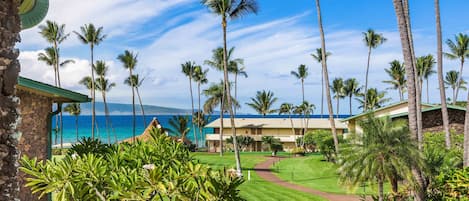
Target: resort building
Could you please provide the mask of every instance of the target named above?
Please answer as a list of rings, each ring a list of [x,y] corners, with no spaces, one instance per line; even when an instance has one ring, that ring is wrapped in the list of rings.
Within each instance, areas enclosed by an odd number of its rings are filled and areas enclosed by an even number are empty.
[[[235,118],[236,135],[251,136],[255,141],[246,151],[262,151],[262,136],[272,136],[280,139],[286,151],[293,149],[295,146],[295,142],[298,137],[302,136],[302,130],[307,124],[307,131],[322,130],[329,130],[331,129],[329,120],[325,118],[310,118],[305,121],[301,118],[292,118],[293,124],[293,130],[292,128],[292,124],[289,118],[271,118],[267,117],[263,118]],[[206,134],[206,139],[207,147],[209,152],[218,152],[220,149],[219,139],[220,141],[220,119],[217,119],[204,127],[213,129],[213,133]],[[223,118],[223,131],[224,147],[231,147],[231,145],[227,145],[226,140],[231,137],[231,124],[229,118]],[[335,122],[338,134],[342,134],[346,132],[347,126],[337,118]]]
[[[53,111],[53,104],[63,105],[63,103],[84,102],[89,102],[90,100],[87,95],[85,95],[36,81],[19,76],[16,88],[16,93],[20,100],[18,109],[21,117],[21,121],[18,127],[18,130],[20,134],[19,143],[19,149],[22,156],[25,155],[31,158],[37,157],[40,161],[51,157],[51,139],[52,134],[51,129],[51,119],[60,112],[59,110]],[[33,195],[28,187],[24,187],[25,181],[25,175],[20,172],[19,174],[20,194],[20,200],[26,200],[31,201],[38,200],[37,194]],[[47,200],[47,197],[46,197],[40,200]]]
[[[347,126],[349,132],[362,133],[362,128],[360,127],[358,122],[361,121],[366,120],[367,116],[368,115],[372,114],[376,117],[383,117],[388,116],[392,119],[408,119],[408,104],[406,100],[401,102],[395,103],[372,111],[359,114],[342,120]],[[441,106],[437,105],[422,103],[422,126],[424,132],[439,132],[443,131],[443,127],[441,110]],[[465,108],[460,107],[456,106],[448,105],[449,121],[450,125],[450,129],[458,133],[463,133],[464,126],[465,112]]]

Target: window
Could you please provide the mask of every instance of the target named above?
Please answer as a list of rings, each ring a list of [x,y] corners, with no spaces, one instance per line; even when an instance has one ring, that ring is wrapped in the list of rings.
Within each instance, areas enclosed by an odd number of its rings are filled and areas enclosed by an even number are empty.
[[[303,132],[301,131],[304,129],[295,129],[295,135],[302,135]]]
[[[214,134],[219,134],[220,132],[220,128],[214,128]]]
[[[257,128],[257,133],[258,135],[262,135],[262,128]]]

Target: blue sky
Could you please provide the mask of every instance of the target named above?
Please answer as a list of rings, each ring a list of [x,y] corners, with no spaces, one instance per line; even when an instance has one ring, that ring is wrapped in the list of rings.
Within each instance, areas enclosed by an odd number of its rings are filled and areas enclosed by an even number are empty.
[[[109,79],[118,85],[109,94],[109,102],[131,103],[130,89],[122,83],[128,74],[116,59],[117,55],[128,49],[139,53],[137,72],[147,78],[141,90],[144,104],[158,105],[171,107],[190,108],[190,102],[187,78],[180,72],[180,64],[190,60],[200,64],[211,57],[211,50],[222,44],[219,18],[211,13],[196,0],[51,0],[51,8],[46,18],[66,24],[67,33],[77,29],[84,24],[90,22],[103,27],[108,37],[96,50],[96,58],[107,62],[110,66]],[[309,55],[320,45],[314,0],[259,0],[260,12],[256,15],[250,15],[229,23],[228,46],[236,46],[234,58],[244,58],[248,77],[239,79],[239,98],[242,105],[241,112],[254,113],[245,103],[259,90],[272,90],[278,98],[277,106],[283,102],[299,103],[301,98],[301,85],[289,73],[300,64],[306,64],[310,70],[310,75],[306,81],[306,99],[316,105],[316,115],[320,110],[320,65],[314,62]],[[390,61],[402,58],[400,43],[395,16],[391,0],[358,0],[354,1],[338,0],[322,0],[323,22],[326,34],[326,48],[333,54],[328,61],[331,81],[334,77],[355,78],[364,84],[367,50],[362,41],[362,33],[370,27],[383,34],[389,40],[372,52],[370,75],[370,87],[386,90],[387,86],[380,81],[388,79],[383,69],[388,67]],[[416,52],[417,56],[435,53],[436,48],[433,1],[414,0],[410,2],[412,22]],[[37,61],[37,54],[49,45],[39,36],[37,27],[22,32],[22,40],[20,44],[22,69],[21,75],[48,83],[53,83],[53,72],[51,68]],[[66,88],[88,94],[87,90],[78,84],[79,79],[89,74],[89,48],[81,44],[72,32],[69,39],[62,44],[61,49],[63,58],[76,60],[76,64],[71,64],[61,69],[62,84]],[[458,33],[469,33],[469,23],[466,12],[469,7],[469,0],[449,0],[440,2],[444,41]],[[430,102],[438,102],[436,75],[430,78]],[[221,79],[221,74],[210,68],[209,82],[217,82]],[[454,61],[444,60],[445,71],[456,69],[459,64]],[[348,111],[348,100],[341,100],[341,113]],[[397,91],[387,90],[387,97],[398,99]],[[357,104],[354,100],[354,111],[358,112]],[[466,99],[466,94],[462,93],[459,99]],[[466,67],[465,76],[469,73]]]

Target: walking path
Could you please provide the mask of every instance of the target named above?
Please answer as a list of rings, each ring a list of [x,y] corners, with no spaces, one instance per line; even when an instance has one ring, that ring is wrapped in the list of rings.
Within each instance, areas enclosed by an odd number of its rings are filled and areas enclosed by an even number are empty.
[[[359,197],[354,195],[343,195],[324,192],[313,189],[288,182],[281,179],[272,173],[270,169],[274,162],[278,162],[280,160],[285,159],[278,157],[270,157],[269,159],[263,162],[256,165],[255,170],[258,175],[265,180],[279,185],[284,187],[320,196],[327,199],[331,201],[360,201]]]

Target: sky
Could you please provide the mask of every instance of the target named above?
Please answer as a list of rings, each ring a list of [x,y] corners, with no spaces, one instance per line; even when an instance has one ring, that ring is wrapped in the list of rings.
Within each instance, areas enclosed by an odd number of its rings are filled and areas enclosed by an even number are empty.
[[[108,78],[118,85],[108,93],[108,101],[118,103],[131,103],[131,89],[122,82],[128,77],[128,73],[116,57],[127,49],[139,54],[136,72],[146,78],[140,90],[144,104],[189,109],[191,105],[188,78],[181,73],[181,64],[187,61],[193,61],[210,70],[208,76],[209,83],[219,82],[223,74],[205,65],[203,61],[211,58],[213,49],[222,46],[222,33],[219,17],[213,14],[197,0],[50,0],[50,8],[45,20],[51,20],[66,25],[66,32],[70,33],[69,38],[60,45],[61,59],[71,59],[76,62],[60,69],[63,88],[89,94],[88,90],[77,82],[91,73],[89,62],[90,54],[89,47],[81,43],[73,32],[78,30],[85,24],[92,23],[98,26],[102,26],[107,37],[95,50],[95,58],[106,62],[110,66]],[[321,106],[321,65],[313,60],[310,54],[321,45],[319,37],[316,8],[314,0],[258,0],[259,12],[228,22],[228,47],[236,46],[233,57],[244,59],[248,78],[240,77],[238,81],[238,99],[241,104],[240,113],[256,113],[246,104],[259,90],[271,90],[278,99],[275,108],[285,101],[298,105],[301,101],[301,83],[289,73],[301,64],[305,64],[309,69],[309,76],[305,81],[305,99],[316,105],[315,114],[320,114]],[[364,85],[367,56],[367,48],[364,43],[362,33],[370,28],[383,35],[388,40],[382,45],[372,51],[369,81],[369,88],[376,88],[387,92],[386,97],[392,98],[392,102],[400,100],[397,92],[381,81],[389,79],[384,69],[389,67],[389,62],[395,59],[402,61],[402,54],[396,18],[391,0],[358,0],[354,1],[338,0],[322,0],[321,4],[327,51],[333,53],[328,59],[329,77],[331,81],[337,77],[358,79],[360,84]],[[53,68],[37,60],[37,55],[50,45],[40,36],[38,26],[21,32],[22,41],[17,45],[20,50],[21,71],[20,75],[50,84],[54,82]],[[433,0],[414,0],[409,3],[416,55],[436,54],[436,38]],[[469,0],[446,0],[440,1],[443,40],[452,39],[459,33],[469,34],[469,23],[466,12],[469,7]],[[430,102],[434,103],[439,102],[437,77],[433,75],[429,80]],[[459,62],[444,59],[444,72],[459,69]],[[348,114],[348,99],[342,99],[339,104],[340,113]],[[358,103],[354,100],[352,104],[354,113],[359,112]],[[469,70],[466,66],[463,77],[468,80]],[[467,97],[464,91],[459,98],[464,101]],[[452,96],[449,89],[446,96]],[[444,52],[448,50],[444,44]],[[194,87],[194,94],[198,93]],[[202,102],[206,99],[202,95]],[[323,111],[327,111],[326,104]]]

